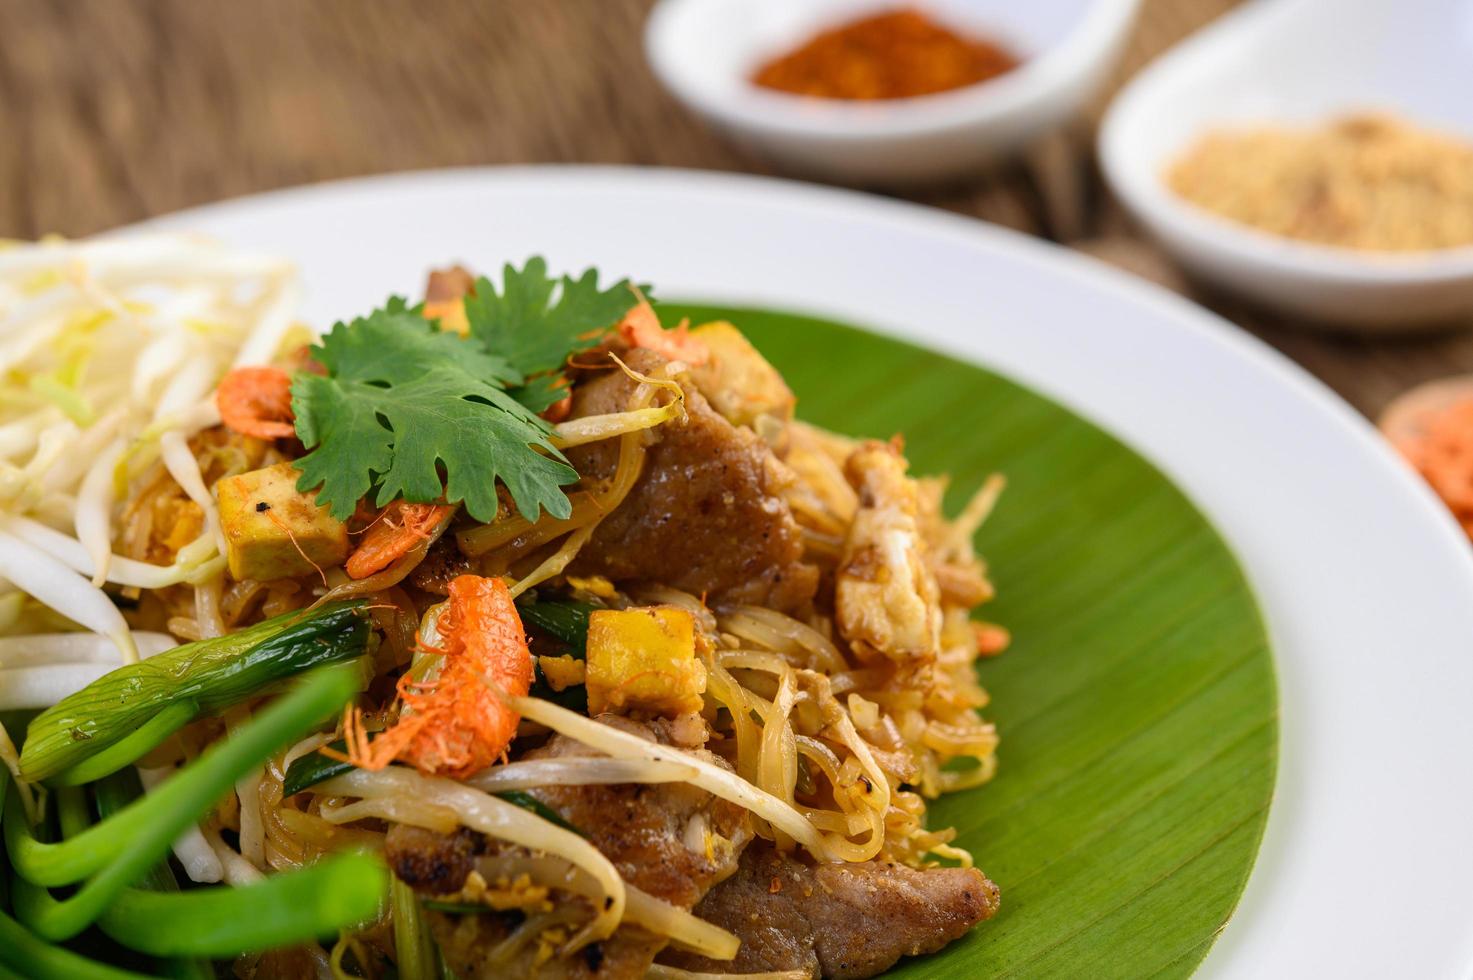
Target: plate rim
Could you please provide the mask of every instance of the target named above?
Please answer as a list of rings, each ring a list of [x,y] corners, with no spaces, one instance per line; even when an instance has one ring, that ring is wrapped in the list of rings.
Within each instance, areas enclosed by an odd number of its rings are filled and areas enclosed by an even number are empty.
[[[1266,387],[1255,393],[1284,401],[1342,457],[1370,482],[1354,490],[1390,499],[1384,522],[1415,536],[1421,566],[1361,570],[1397,593],[1395,572],[1420,576],[1430,588],[1405,596],[1416,609],[1426,605],[1456,630],[1473,625],[1473,555],[1452,519],[1421,480],[1382,442],[1368,422],[1320,382],[1266,344],[1188,300],[1052,243],[937,209],[851,191],[751,175],[647,168],[557,165],[414,171],[299,186],[209,204],[149,220],[132,228],[200,228],[216,232],[275,213],[390,201],[397,195],[428,197],[463,194],[574,197],[612,213],[651,196],[684,206],[748,210],[744,218],[910,236],[962,258],[977,254],[1064,285],[1142,319],[1125,324],[1160,344],[1162,352],[1141,350],[1135,369],[1161,389],[1145,401],[1174,393],[1206,411],[1223,411],[1201,392],[1174,390],[1170,357],[1203,359]],[[1345,710],[1344,697],[1315,693],[1324,683],[1363,698],[1365,690],[1322,670],[1311,686],[1307,664],[1340,665],[1314,643],[1331,638],[1334,624],[1312,623],[1273,593],[1284,577],[1303,576],[1298,551],[1258,540],[1261,531],[1212,492],[1200,489],[1199,463],[1171,453],[1162,426],[1124,395],[1068,387],[1088,375],[1077,351],[1053,350],[1046,360],[1024,333],[1005,339],[1004,347],[979,352],[977,337],[943,323],[906,323],[900,315],[857,316],[837,302],[798,303],[760,290],[714,291],[681,286],[671,292],[709,301],[765,304],[839,319],[985,367],[1026,385],[1109,432],[1166,474],[1207,518],[1240,561],[1270,628],[1282,709],[1277,795],[1258,859],[1234,917],[1200,969],[1205,976],[1290,975],[1312,963],[1319,972],[1340,965],[1345,975],[1366,975],[1381,961],[1411,970],[1411,954],[1426,975],[1467,975],[1473,951],[1473,896],[1432,909],[1435,894],[1413,887],[1409,897],[1424,921],[1401,910],[1391,928],[1361,930],[1347,938],[1337,916],[1354,909],[1353,899],[1324,877],[1280,874],[1317,833],[1349,861],[1367,862],[1364,840],[1342,837],[1355,829],[1335,808],[1348,801],[1305,796],[1299,782],[1326,779],[1310,762],[1343,764],[1345,752],[1325,754],[1326,714]],[[1424,656],[1414,670],[1389,668],[1390,687],[1402,694],[1445,684],[1462,695],[1473,690],[1473,672],[1458,659]],[[1455,725],[1456,735],[1473,734],[1473,723],[1435,714],[1420,720],[1445,726],[1420,729],[1410,702],[1400,706],[1402,730],[1384,733],[1389,738],[1431,735],[1434,760],[1417,760],[1435,771],[1437,754],[1451,760],[1445,727]],[[1473,867],[1473,855],[1422,868],[1399,884],[1446,883]],[[1473,778],[1452,779],[1440,771],[1419,785],[1424,803],[1437,785],[1463,803],[1473,802]],[[1072,324],[1050,326],[1119,368],[1122,355]],[[1445,826],[1429,824],[1438,815],[1407,807],[1376,812],[1384,820],[1397,813],[1417,818],[1430,839],[1452,839]],[[1410,629],[1406,635],[1434,650],[1448,647],[1434,631]],[[1277,437],[1261,418],[1241,419],[1272,444]],[[1340,566],[1327,569],[1364,592],[1365,583]],[[1346,609],[1362,625],[1383,623],[1364,609]],[[1306,937],[1333,931],[1341,941],[1328,948]],[[1392,610],[1385,618],[1410,628],[1410,613]],[[1223,391],[1221,397],[1243,410],[1241,393]],[[1362,735],[1337,720],[1339,738]],[[1304,525],[1318,527],[1324,515],[1304,514]],[[1386,837],[1379,849],[1412,846]],[[1270,556],[1292,566],[1281,575]]]

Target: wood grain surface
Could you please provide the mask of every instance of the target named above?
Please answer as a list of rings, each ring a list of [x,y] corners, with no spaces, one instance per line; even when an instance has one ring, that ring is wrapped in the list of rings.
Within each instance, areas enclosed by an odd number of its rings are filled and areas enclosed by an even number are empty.
[[[278,187],[377,172],[461,165],[560,162],[633,164],[767,172],[766,166],[714,137],[658,87],[642,57],[641,28],[650,0],[250,0],[0,0],[0,236],[83,235],[191,205]],[[1094,124],[1112,92],[1152,57],[1233,5],[1233,0],[1145,0],[1123,64],[1084,120],[1038,145],[1025,159],[974,183],[924,191],[912,199],[1055,240],[1187,293],[1285,351],[1368,414],[1413,382],[1473,368],[1473,337],[1456,330],[1391,341],[1329,335],[1252,310],[1194,287],[1134,230],[1102,186],[1092,155]]]

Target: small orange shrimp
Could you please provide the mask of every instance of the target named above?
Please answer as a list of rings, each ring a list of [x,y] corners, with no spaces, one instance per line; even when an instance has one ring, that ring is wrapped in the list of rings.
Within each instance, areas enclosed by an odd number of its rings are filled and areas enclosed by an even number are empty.
[[[449,583],[449,605],[438,621],[443,662],[439,677],[428,683],[416,683],[407,672],[398,682],[398,693],[404,708],[397,723],[369,741],[362,724],[361,711],[350,707],[343,720],[348,760],[360,768],[378,771],[397,759],[409,763],[425,774],[463,778],[482,770],[504,756],[521,719],[490,686],[494,685],[504,695],[525,696],[531,688],[533,667],[524,629],[504,580],[463,574]]]
[[[1003,653],[1011,643],[1011,633],[1003,627],[994,624],[978,622],[972,622],[972,627],[976,642],[978,655],[982,657],[991,657]]]
[[[692,366],[701,366],[710,359],[710,351],[702,341],[690,335],[688,320],[670,330],[663,329],[651,305],[646,300],[642,300],[628,311],[617,327],[620,336],[633,347],[641,347],[655,351],[670,360],[678,360]]]
[[[542,418],[554,424],[566,420],[570,415],[572,408],[572,397],[570,393],[554,403],[541,413]]]
[[[432,533],[434,529],[454,511],[454,505],[413,503],[397,500],[387,505],[367,530],[361,542],[343,566],[351,579],[362,579],[380,571],[407,553]]]
[[[225,426],[242,434],[266,441],[294,436],[295,432],[291,402],[291,376],[279,367],[237,367],[225,375],[216,390],[215,401]]]
[[[1473,377],[1464,376],[1428,383],[1400,396],[1387,408],[1380,421],[1382,432],[1421,474],[1457,518],[1467,534],[1473,538]]]

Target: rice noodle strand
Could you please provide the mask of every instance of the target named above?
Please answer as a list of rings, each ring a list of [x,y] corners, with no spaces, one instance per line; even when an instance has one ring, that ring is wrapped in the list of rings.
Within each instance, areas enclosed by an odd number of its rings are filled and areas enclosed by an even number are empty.
[[[511,697],[507,702],[523,717],[540,723],[599,752],[621,759],[651,759],[687,764],[697,770],[690,782],[714,795],[752,811],[802,844],[819,860],[831,860],[828,842],[792,807],[737,775],[674,748],[649,741],[596,721],[544,700],[528,697]]]
[[[526,810],[468,786],[447,779],[426,776],[405,767],[392,767],[376,772],[354,770],[323,783],[321,791],[335,795],[371,798],[396,797],[402,809],[395,819],[424,826],[419,820],[427,820],[433,830],[442,826],[445,812],[450,810],[464,826],[510,842],[563,857],[591,875],[603,889],[603,900],[589,924],[570,939],[564,951],[573,952],[590,943],[610,936],[624,916],[627,898],[624,882],[608,859],[585,839],[548,822]],[[426,816],[418,803],[432,808]]]

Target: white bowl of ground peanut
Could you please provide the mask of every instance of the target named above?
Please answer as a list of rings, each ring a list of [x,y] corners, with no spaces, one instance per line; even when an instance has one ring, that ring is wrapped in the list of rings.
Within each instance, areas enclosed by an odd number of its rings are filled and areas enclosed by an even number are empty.
[[[1114,101],[1101,128],[1100,157],[1108,182],[1129,211],[1197,278],[1313,324],[1386,331],[1473,321],[1473,98],[1473,18],[1463,0],[1412,0],[1394,5],[1376,0],[1261,0],[1216,22],[1149,67]]]

